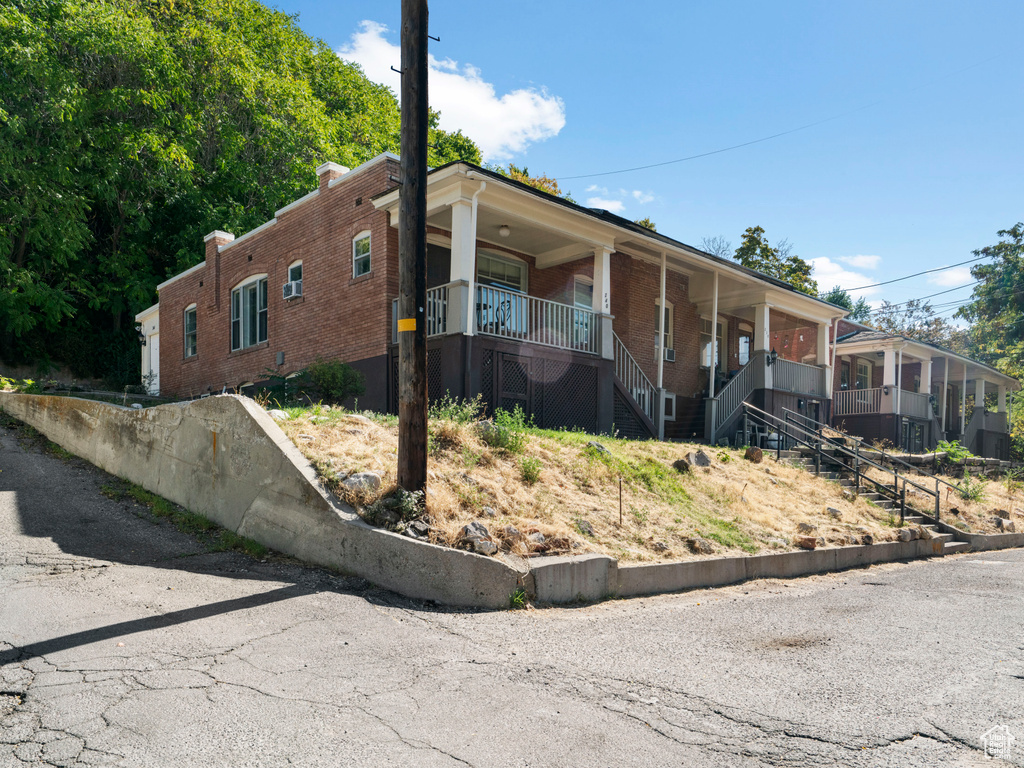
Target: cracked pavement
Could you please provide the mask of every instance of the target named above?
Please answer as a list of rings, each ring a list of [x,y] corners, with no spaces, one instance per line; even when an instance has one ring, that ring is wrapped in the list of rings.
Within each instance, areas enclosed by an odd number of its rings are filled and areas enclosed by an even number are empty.
[[[197,540],[149,517],[130,500],[112,501],[98,492],[109,476],[81,461],[57,459],[11,430],[0,428],[0,766],[333,766],[337,765],[498,766],[974,766],[1024,763],[1024,551],[1015,550],[888,566],[784,582],[767,580],[718,589],[578,607],[487,613],[454,610],[412,601],[366,583],[280,558],[206,552]],[[982,736],[1000,724],[1018,739],[1010,761],[986,760]]]

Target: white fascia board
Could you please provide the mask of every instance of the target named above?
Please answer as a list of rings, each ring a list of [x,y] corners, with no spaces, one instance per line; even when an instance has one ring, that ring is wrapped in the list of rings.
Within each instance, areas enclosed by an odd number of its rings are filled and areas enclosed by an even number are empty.
[[[298,207],[304,203],[314,199],[319,196],[319,187],[306,195],[275,211],[275,218]]]
[[[232,242],[218,247],[218,253],[221,253],[228,249],[237,245],[247,239],[269,228],[277,223],[277,219],[275,218],[270,220],[237,238]]]
[[[156,289],[158,292],[164,288],[180,279],[190,275],[198,271],[206,266],[205,260],[190,268],[180,273],[157,285]]]
[[[1022,388],[1019,381],[982,363],[955,353],[942,350],[923,343],[904,338],[895,338],[878,341],[859,341],[855,339],[837,342],[837,355],[874,356],[877,352],[892,348],[897,350],[901,348],[908,354],[918,359],[929,360],[936,358],[945,358],[966,366],[976,372],[972,378],[980,376],[988,380],[1000,381],[1015,389]]]
[[[157,303],[135,315],[135,320],[138,322],[143,322],[147,318],[152,315],[158,313],[159,309],[159,303]]]
[[[384,152],[354,168],[342,175],[333,179],[328,182],[328,187],[331,188],[338,184],[348,180],[383,161],[388,160],[399,161],[399,157],[393,153],[389,152]]]

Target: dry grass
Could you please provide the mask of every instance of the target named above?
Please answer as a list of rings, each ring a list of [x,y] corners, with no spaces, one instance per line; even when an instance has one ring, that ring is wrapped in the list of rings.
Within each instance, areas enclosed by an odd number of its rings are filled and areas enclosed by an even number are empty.
[[[528,430],[524,451],[517,455],[487,445],[474,425],[447,420],[431,420],[427,498],[432,538],[437,543],[458,547],[463,526],[476,519],[485,524],[502,549],[521,555],[544,553],[604,553],[625,561],[670,561],[694,558],[687,541],[698,537],[711,542],[717,555],[790,550],[800,522],[816,525],[817,535],[832,545],[852,543],[854,537],[870,532],[878,542],[895,538],[889,514],[860,499],[846,500],[839,486],[769,457],[761,465],[745,461],[740,451],[705,447],[713,466],[683,474],[672,468],[672,463],[703,446],[596,437],[609,450],[607,455],[586,446],[594,437],[580,433]],[[327,487],[360,509],[395,490],[398,425],[393,417],[367,414],[363,417],[315,408],[291,410],[281,426],[318,470]],[[382,488],[374,494],[353,493],[339,483],[338,474],[373,471],[383,476]],[[524,460],[541,462],[537,482],[524,482]],[[542,547],[526,538],[533,533],[542,533],[546,543]],[[825,508],[841,509],[841,520],[832,520]]]

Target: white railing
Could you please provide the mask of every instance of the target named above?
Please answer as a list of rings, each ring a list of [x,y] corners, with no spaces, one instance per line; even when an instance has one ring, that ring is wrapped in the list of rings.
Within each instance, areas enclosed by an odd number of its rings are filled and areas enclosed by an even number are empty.
[[[425,319],[428,337],[443,335],[447,333],[447,321],[450,283],[432,288],[427,290]],[[392,343],[397,344],[399,340],[398,335],[398,299],[392,299]]]
[[[833,415],[838,416],[870,414],[877,414],[881,412],[882,388],[870,388],[868,389],[839,390],[833,391]]]
[[[486,286],[476,286],[476,329],[478,333],[580,352],[596,354],[600,351],[597,319],[593,311],[530,296],[513,291]]]
[[[726,424],[753,392],[756,386],[755,375],[755,364],[764,366],[764,356],[756,355],[753,359],[740,369],[721,389],[716,395],[715,399],[717,403],[715,412],[714,429],[716,435],[722,426]]]
[[[926,419],[931,419],[933,412],[929,394],[904,391],[899,392],[900,402],[900,409],[901,415],[913,418]]]
[[[824,369],[817,366],[809,365],[786,360],[778,357],[773,364],[773,389],[779,391],[824,396],[826,391],[824,377]]]
[[[614,367],[616,376],[622,384],[630,393],[651,420],[655,421],[657,394],[657,389],[647,377],[618,336],[613,331],[614,347]]]

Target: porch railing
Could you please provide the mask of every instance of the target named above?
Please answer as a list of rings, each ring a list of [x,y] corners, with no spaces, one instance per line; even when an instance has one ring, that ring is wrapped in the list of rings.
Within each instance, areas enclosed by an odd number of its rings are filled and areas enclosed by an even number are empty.
[[[622,384],[630,393],[651,420],[655,421],[657,394],[657,389],[644,373],[631,354],[613,331],[614,347],[614,368],[616,376]]]
[[[757,384],[755,377],[756,366],[763,368],[764,360],[762,355],[756,355],[753,359],[740,369],[722,388],[716,395],[717,402],[713,427],[716,436],[723,425],[727,423],[741,407],[746,399],[752,394]],[[776,365],[783,361],[777,360]]]
[[[476,331],[482,334],[597,355],[600,351],[597,317],[593,311],[530,296],[513,291],[481,285],[476,287]]]
[[[823,368],[778,358],[774,361],[773,372],[773,390],[812,395],[824,396],[826,391]]]
[[[432,288],[427,290],[425,313],[425,319],[428,337],[443,335],[447,333],[447,325],[450,283]],[[398,335],[398,299],[392,299],[392,343],[397,344],[399,340]]]
[[[933,413],[929,394],[903,391],[899,393],[900,401],[900,409],[901,415],[913,418],[926,419],[930,419]]]
[[[882,388],[870,388],[868,389],[839,390],[833,391],[833,415],[838,416],[843,416],[867,414],[877,414],[881,412]]]

